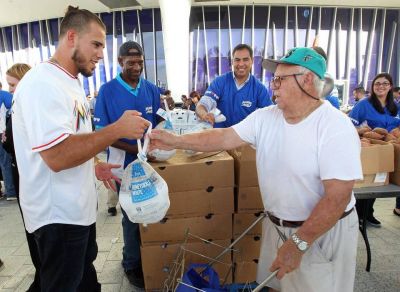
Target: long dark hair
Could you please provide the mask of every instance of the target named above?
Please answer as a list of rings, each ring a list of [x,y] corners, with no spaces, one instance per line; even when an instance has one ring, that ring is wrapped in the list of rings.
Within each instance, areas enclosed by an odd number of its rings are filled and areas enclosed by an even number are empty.
[[[376,75],[371,84],[371,95],[369,99],[369,101],[372,105],[379,113],[384,114],[385,112],[383,107],[379,100],[374,91],[374,85],[376,80],[383,77],[389,81],[391,87],[393,88],[393,81],[391,75],[387,73],[378,73],[380,74]],[[386,106],[385,106],[390,113],[391,116],[396,116],[398,113],[398,108],[394,100],[393,95],[393,91],[389,90],[386,97]]]

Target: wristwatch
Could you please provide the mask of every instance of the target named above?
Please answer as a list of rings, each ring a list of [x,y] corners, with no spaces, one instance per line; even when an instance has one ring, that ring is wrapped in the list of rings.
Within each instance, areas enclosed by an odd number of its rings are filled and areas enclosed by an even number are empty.
[[[296,245],[298,249],[302,252],[306,252],[309,247],[309,243],[303,240],[295,233],[294,232],[291,236],[291,238]]]

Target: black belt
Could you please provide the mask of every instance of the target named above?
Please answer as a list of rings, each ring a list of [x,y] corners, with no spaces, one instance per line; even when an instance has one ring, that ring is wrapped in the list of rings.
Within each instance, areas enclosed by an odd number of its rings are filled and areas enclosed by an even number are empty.
[[[280,226],[294,228],[299,227],[305,222],[303,221],[292,221],[282,220],[279,218],[272,215],[271,213],[267,212],[269,219],[276,225]],[[350,209],[350,210],[343,213],[339,220],[344,218],[350,214],[354,209],[355,208]]]

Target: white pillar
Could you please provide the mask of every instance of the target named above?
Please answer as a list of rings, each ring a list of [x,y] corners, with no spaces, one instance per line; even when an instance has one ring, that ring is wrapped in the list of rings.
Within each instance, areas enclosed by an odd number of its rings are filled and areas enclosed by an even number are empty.
[[[166,70],[168,87],[176,101],[180,101],[181,94],[189,95],[189,20],[190,16],[191,0],[176,0],[172,1],[168,0],[159,0],[159,6],[161,11],[163,36]]]

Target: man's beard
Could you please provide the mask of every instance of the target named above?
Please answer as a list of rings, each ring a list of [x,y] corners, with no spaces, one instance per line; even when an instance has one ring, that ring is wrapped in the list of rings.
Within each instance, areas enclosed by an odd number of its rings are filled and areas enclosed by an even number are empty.
[[[85,67],[86,60],[85,59],[79,50],[80,49],[75,49],[72,56],[72,60],[74,61],[76,66],[77,66],[79,73],[86,77],[89,77],[93,75],[93,71],[90,70]]]

